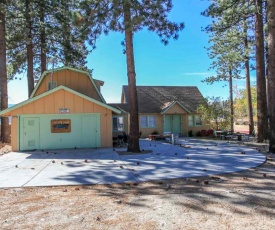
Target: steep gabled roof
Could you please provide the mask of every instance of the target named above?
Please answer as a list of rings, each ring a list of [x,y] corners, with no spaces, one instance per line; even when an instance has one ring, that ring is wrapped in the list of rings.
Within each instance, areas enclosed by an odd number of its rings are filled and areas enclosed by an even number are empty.
[[[46,96],[57,91],[61,90],[65,90],[69,92],[85,99],[96,104],[111,110],[112,111],[119,114],[121,113],[121,111],[113,107],[99,101],[87,96],[69,88],[62,85],[61,85],[37,96],[26,100],[9,108],[4,110],[0,112],[0,116],[5,115],[14,110],[20,107],[21,107]]]
[[[46,74],[52,74],[50,73],[60,71],[64,70],[68,70],[81,73],[87,76],[93,85],[97,92],[99,96],[105,104],[106,102],[99,90],[94,80],[91,76],[89,72],[77,69],[70,67],[65,66],[63,67],[57,68],[52,70],[44,71],[36,85],[30,97],[31,99],[35,94],[35,93],[39,87],[41,83],[42,82],[44,77],[48,75]]]
[[[138,103],[139,109],[139,113],[162,113],[164,112],[176,103],[180,105],[186,112],[190,113],[194,113],[197,111],[197,107],[201,104],[204,103],[204,99],[202,95],[196,86],[137,86]],[[126,103],[129,103],[129,94],[128,90],[129,90],[128,86],[123,86],[123,94],[125,95]]]

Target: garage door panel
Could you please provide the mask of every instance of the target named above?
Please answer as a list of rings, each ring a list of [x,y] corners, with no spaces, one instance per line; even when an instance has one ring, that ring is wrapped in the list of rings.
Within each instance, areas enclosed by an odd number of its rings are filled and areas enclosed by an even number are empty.
[[[88,147],[99,147],[101,146],[100,142],[100,118],[99,114],[98,116],[93,115],[95,116],[82,116],[81,122],[82,128],[81,126],[82,132],[82,139],[81,137],[82,146],[83,148]]]
[[[75,145],[79,142],[77,132],[78,129],[77,126],[77,117],[69,116],[55,115],[53,116],[43,116],[41,119],[41,135],[40,133],[41,138],[40,142],[41,148],[48,149],[68,148],[72,148],[77,147],[79,147]],[[64,132],[66,133],[58,132],[54,132],[53,134],[51,127],[51,123],[54,119],[54,121],[59,120],[64,120],[68,118],[71,122],[71,132]]]
[[[39,143],[40,149],[50,149],[73,148],[84,148],[99,147],[101,146],[100,123],[100,114],[77,114],[79,115],[66,114],[58,115],[54,114],[52,115],[40,115],[38,119],[38,124],[40,128],[37,135],[34,135],[38,138],[38,142],[29,142],[32,144]],[[61,124],[61,130],[56,132],[56,129],[53,133],[52,126],[52,120],[58,121],[61,120],[70,120],[70,132],[62,132],[62,127],[67,127]],[[22,146],[21,150],[28,150],[25,143],[25,146]],[[25,117],[26,121],[30,118]],[[28,137],[31,137],[30,133]]]

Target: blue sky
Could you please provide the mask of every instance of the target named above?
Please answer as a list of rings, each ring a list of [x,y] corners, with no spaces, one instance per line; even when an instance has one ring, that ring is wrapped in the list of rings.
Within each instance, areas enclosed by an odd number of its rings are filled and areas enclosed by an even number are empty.
[[[201,12],[206,9],[210,1],[206,0],[173,0],[174,7],[172,11],[169,15],[170,21],[185,22],[185,27],[177,41],[171,40],[167,46],[164,46],[157,35],[144,29],[134,35],[134,47],[136,71],[136,79],[137,85],[182,86],[197,86],[204,97],[220,96],[227,100],[229,93],[228,86],[223,87],[226,83],[222,82],[211,85],[200,82],[205,78],[215,74],[214,70],[208,71],[211,62],[204,47],[208,47],[208,36],[200,29],[210,24],[211,20],[201,15]],[[122,85],[128,85],[126,67],[126,60],[121,43],[124,39],[123,34],[117,33],[111,33],[107,36],[101,36],[97,43],[97,47],[87,58],[88,64],[88,68],[93,69],[93,78],[101,80],[105,82],[102,91],[103,96],[108,103],[115,102],[120,102]],[[27,84],[26,74],[22,76],[22,80],[14,80],[9,83],[9,104],[15,104],[27,99]],[[244,81],[239,81],[237,86],[244,87]]]

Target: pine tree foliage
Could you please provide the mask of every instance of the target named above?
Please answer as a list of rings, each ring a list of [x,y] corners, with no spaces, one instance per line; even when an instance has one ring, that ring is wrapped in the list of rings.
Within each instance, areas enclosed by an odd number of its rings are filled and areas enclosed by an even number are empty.
[[[254,19],[255,8],[254,1],[252,0],[213,0],[211,5],[210,5],[208,9],[203,12],[202,15],[213,18],[212,24],[206,27],[207,31],[216,31],[223,32],[233,27],[238,27],[244,20],[248,21],[248,24],[253,23]]]
[[[253,16],[254,8],[253,1],[249,0],[213,0],[212,3],[207,10],[202,13],[205,16],[212,17],[213,19],[212,23],[204,29],[210,36],[209,42],[211,45],[208,49],[209,56],[213,61],[211,68],[217,68],[222,62],[229,63],[224,65],[228,66],[227,70],[232,68],[233,74],[236,78],[240,78],[240,72],[242,68],[242,64],[247,58],[254,57],[253,47],[254,43],[253,28]],[[212,82],[215,80],[226,80],[226,77],[221,76],[216,78],[210,78],[205,81]],[[245,37],[248,37],[249,46],[247,51],[244,46],[244,42]],[[246,32],[244,29],[244,21],[246,25]],[[218,58],[218,61],[214,60]]]
[[[217,74],[216,76],[212,76],[205,79],[204,81],[208,83],[212,84],[217,81],[227,81],[229,84],[229,91],[230,99],[229,99],[231,107],[231,130],[235,129],[233,126],[234,122],[233,118],[234,114],[233,99],[233,79],[240,79],[241,66],[244,61],[243,51],[242,43],[239,43],[239,39],[237,35],[238,31],[233,28],[231,28],[223,32],[212,32],[210,37],[210,41],[213,45],[208,48],[209,54],[208,52],[209,57],[213,60],[212,64],[210,68],[215,70]]]
[[[26,48],[28,42],[33,44],[32,50],[33,52],[33,66],[34,72],[33,77],[38,78],[41,74],[41,64],[43,57],[47,69],[51,68],[53,60],[56,66],[65,65],[82,69],[86,69],[86,59],[88,52],[85,42],[87,35],[84,25],[78,23],[79,6],[80,0],[50,0],[44,1],[30,0],[22,1],[10,0],[7,5],[7,49],[9,77],[13,78],[16,74],[26,72],[28,63]],[[27,10],[26,6],[26,2],[30,2]],[[31,38],[27,39],[28,31]],[[31,20],[27,23],[28,18]]]
[[[168,14],[172,9],[172,0],[134,0],[130,1],[124,0],[85,0],[81,5],[86,17],[85,18],[89,25],[92,25],[89,35],[89,41],[90,45],[94,46],[97,39],[102,33],[107,34],[111,31],[116,31],[122,33],[125,31],[124,20],[123,3],[127,1],[130,5],[131,13],[131,21],[126,26],[131,28],[134,33],[143,29],[146,28],[150,31],[155,32],[160,38],[163,43],[167,45],[170,39],[178,39],[178,32],[184,28],[184,23],[175,23],[168,20]]]
[[[47,28],[50,33],[48,37],[50,41],[49,46],[49,50],[52,55],[56,60],[57,63],[61,63],[64,65],[84,69],[86,68],[86,58],[89,52],[84,42],[87,40],[87,29],[85,24],[81,23],[80,8],[81,0],[56,0],[52,2],[50,9],[55,9],[54,13],[50,18],[50,23],[47,24]]]

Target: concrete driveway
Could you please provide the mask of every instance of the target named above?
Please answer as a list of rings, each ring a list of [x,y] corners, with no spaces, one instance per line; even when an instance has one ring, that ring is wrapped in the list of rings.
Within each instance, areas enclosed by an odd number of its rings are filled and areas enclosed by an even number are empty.
[[[12,152],[0,157],[0,187],[17,187],[40,186],[70,185],[93,184],[104,184],[130,182],[136,182],[165,179],[193,177],[235,172],[258,166],[266,160],[265,156],[254,149],[236,144],[232,144],[225,142],[206,141],[186,138],[179,140],[182,146],[178,146],[156,141],[141,140],[140,145],[142,150],[151,150],[151,153],[144,153],[137,155],[122,155],[117,153],[117,151],[126,151],[126,148],[114,148],[92,149],[80,149],[40,151],[28,152]]]

